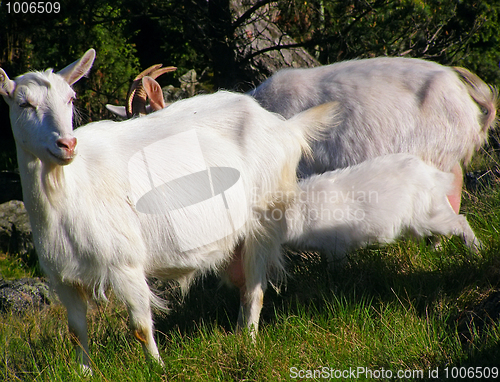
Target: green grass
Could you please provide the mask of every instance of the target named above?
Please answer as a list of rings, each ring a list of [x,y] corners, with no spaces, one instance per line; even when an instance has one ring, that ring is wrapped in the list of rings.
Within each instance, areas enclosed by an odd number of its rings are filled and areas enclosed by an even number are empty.
[[[216,277],[208,277],[196,283],[184,301],[174,297],[170,315],[156,314],[155,319],[160,352],[166,365],[163,369],[144,360],[141,347],[128,332],[126,309],[111,298],[111,303],[95,306],[88,315],[94,378],[81,377],[76,371],[72,346],[67,333],[65,311],[58,305],[22,316],[7,314],[0,316],[0,380],[13,381],[166,381],[181,380],[260,381],[305,380],[292,377],[308,370],[312,373],[340,371],[365,367],[373,372],[390,371],[394,377],[378,380],[420,380],[420,375],[429,380],[429,371],[439,370],[439,380],[444,380],[446,367],[498,367],[500,356],[500,297],[490,306],[484,304],[500,293],[500,190],[495,184],[479,191],[465,194],[462,209],[485,246],[479,255],[470,254],[458,239],[444,240],[441,250],[435,250],[424,240],[418,242],[402,241],[384,248],[369,248],[354,252],[345,270],[330,274],[322,257],[316,254],[289,254],[289,277],[278,293],[271,288],[266,292],[260,330],[256,344],[251,343],[248,334],[234,335],[233,328],[237,315],[238,297],[236,291],[219,286]],[[397,371],[417,372],[413,377],[397,379]],[[366,376],[360,375],[359,380],[367,380]]]
[[[33,277],[36,272],[32,269],[27,266],[28,265],[15,255],[1,254],[0,252],[0,278],[6,279],[8,280],[12,279],[16,279],[26,277]]]

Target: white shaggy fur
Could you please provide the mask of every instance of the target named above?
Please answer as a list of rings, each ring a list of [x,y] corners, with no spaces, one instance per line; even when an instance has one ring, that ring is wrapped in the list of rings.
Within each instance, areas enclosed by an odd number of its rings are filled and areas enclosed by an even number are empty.
[[[325,102],[336,101],[340,103],[341,121],[340,126],[332,128],[327,138],[313,144],[313,160],[301,162],[301,172],[306,175],[347,167],[381,155],[401,152],[414,154],[444,171],[450,172],[458,163],[466,164],[473,153],[485,142],[489,128],[494,124],[496,112],[496,93],[476,76],[465,69],[447,67],[431,62],[417,59],[381,57],[377,58],[347,61],[317,68],[280,70],[250,93],[265,108],[289,118],[297,113]]]
[[[29,214],[40,263],[67,309],[69,329],[77,341],[77,356],[84,370],[90,367],[86,320],[87,296],[103,297],[106,289],[111,288],[128,307],[131,328],[147,354],[162,363],[154,338],[150,305],[163,305],[151,292],[146,281],[149,276],[185,281],[210,270],[221,270],[231,258],[234,247],[243,240],[243,265],[246,283],[244,315],[247,326],[256,332],[268,273],[273,268],[281,269],[279,222],[258,219],[270,209],[285,209],[290,201],[287,197],[297,191],[296,168],[303,151],[308,149],[307,141],[324,129],[336,111],[335,104],[327,104],[307,111],[288,121],[263,109],[251,97],[225,92],[191,98],[145,117],[121,122],[95,122],[72,131],[72,100],[74,93],[70,86],[91,68],[95,53],[92,49],[76,62],[57,74],[51,71],[26,73],[12,82],[0,68],[0,92],[10,107],[11,123],[16,143],[25,204]],[[197,214],[190,215],[187,204],[176,205],[177,199],[198,196],[200,185],[196,180],[184,182],[181,190],[172,192],[170,178],[177,179],[177,172],[190,171],[197,155],[202,156],[207,169],[233,169],[238,174],[229,185],[238,184],[239,190],[235,195],[219,190],[212,190],[225,212],[221,218],[202,203],[196,204]],[[138,198],[134,194],[136,189],[157,190],[149,184],[157,182],[165,193],[154,194],[158,205],[149,205],[152,211],[140,211]],[[191,134],[197,138],[184,142],[171,137],[184,137]],[[216,179],[213,171],[211,184],[221,184],[228,179]],[[143,174],[133,166],[149,164]],[[199,244],[200,236],[218,239]],[[175,211],[182,224],[178,226],[173,217]]]
[[[318,250],[326,254],[330,262],[342,261],[348,252],[375,243],[390,243],[405,233],[420,237],[436,234],[461,236],[467,246],[474,250],[478,249],[480,244],[464,216],[455,214],[446,197],[453,180],[453,174],[444,172],[426,164],[415,156],[408,154],[389,154],[347,168],[312,176],[299,182],[301,191],[291,207],[286,212],[286,235],[285,244],[296,249]]]

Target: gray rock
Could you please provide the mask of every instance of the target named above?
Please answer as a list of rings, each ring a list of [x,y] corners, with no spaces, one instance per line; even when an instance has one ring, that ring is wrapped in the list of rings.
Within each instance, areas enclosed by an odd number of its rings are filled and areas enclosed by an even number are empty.
[[[45,282],[38,278],[25,278],[11,281],[0,279],[0,312],[13,312],[18,314],[22,314],[28,310],[37,309],[41,309],[50,304],[52,300],[49,287]]]
[[[0,251],[6,253],[14,253],[24,257],[28,256],[32,253],[34,253],[34,247],[32,239],[32,233],[27,212],[22,201],[12,200],[2,204],[0,204]]]

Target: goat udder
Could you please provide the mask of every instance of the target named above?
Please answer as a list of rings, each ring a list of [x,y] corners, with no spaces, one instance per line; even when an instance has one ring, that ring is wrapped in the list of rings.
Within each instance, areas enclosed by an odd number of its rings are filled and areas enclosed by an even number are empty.
[[[245,286],[245,276],[243,268],[242,248],[242,244],[238,244],[238,245],[235,249],[232,260],[226,268],[226,272],[230,282],[235,286],[241,291]]]

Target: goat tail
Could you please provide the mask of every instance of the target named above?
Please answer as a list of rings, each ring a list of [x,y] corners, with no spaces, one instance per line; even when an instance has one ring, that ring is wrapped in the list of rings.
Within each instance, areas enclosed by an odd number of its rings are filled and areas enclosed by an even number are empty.
[[[478,76],[466,69],[461,67],[453,67],[453,70],[457,73],[459,77],[466,86],[468,90],[469,94],[480,107],[483,115],[482,120],[482,127],[485,132],[494,127],[496,123],[496,115],[498,104],[498,91],[495,87],[488,85],[478,77]]]
[[[303,138],[302,148],[304,155],[310,157],[312,154],[310,144],[314,141],[326,139],[331,128],[337,126],[341,122],[340,117],[340,107],[338,102],[329,102],[308,109],[292,117],[289,121],[295,125],[300,127],[300,132]]]

